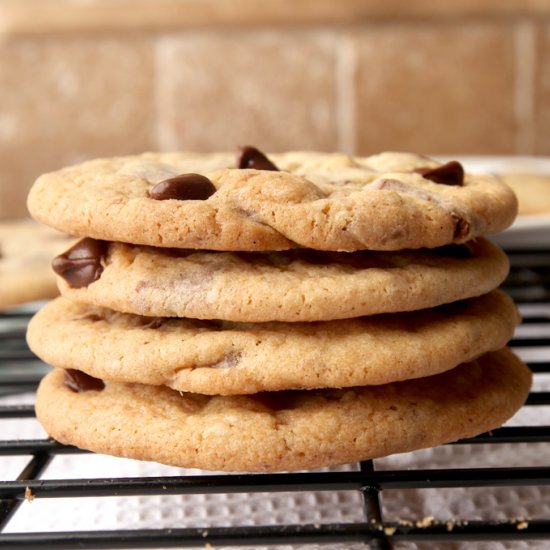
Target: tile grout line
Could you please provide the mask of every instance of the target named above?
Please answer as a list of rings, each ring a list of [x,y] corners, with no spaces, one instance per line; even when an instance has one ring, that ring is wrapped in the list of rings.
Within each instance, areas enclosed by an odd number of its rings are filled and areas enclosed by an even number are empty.
[[[164,37],[160,37],[156,36],[153,44],[154,50],[154,87],[153,91],[154,97],[153,111],[154,115],[154,121],[152,131],[152,137],[155,146],[154,149],[158,151],[165,151],[174,149],[174,141],[172,131],[167,128],[165,121],[173,119],[173,96],[169,93],[169,89],[166,83],[167,76],[163,70],[164,58],[171,53],[166,47],[166,42],[171,39]],[[167,111],[169,116],[165,115]]]
[[[532,21],[525,19],[519,21],[515,29],[515,76],[514,107],[515,119],[517,126],[515,141],[515,149],[517,154],[534,154],[535,132],[534,126],[535,118],[535,87],[534,83],[535,77],[535,29]]]
[[[355,154],[357,145],[356,110],[356,91],[355,80],[357,69],[357,55],[353,39],[348,35],[339,34],[337,37],[338,42],[336,68],[336,106],[337,128],[337,138],[338,148],[342,151],[351,154]]]

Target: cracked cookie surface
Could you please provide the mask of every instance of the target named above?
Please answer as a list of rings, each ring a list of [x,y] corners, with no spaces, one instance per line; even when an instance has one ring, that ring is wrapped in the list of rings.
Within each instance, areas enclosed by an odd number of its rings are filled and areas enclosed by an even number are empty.
[[[502,282],[508,272],[508,260],[500,249],[486,240],[436,249],[392,252],[363,251],[352,253],[340,253],[306,250],[296,250],[267,253],[240,253],[168,250],[114,243],[107,244],[100,277],[86,286],[75,288],[58,276],[61,293],[72,300],[110,308],[117,311],[147,316],[217,319],[245,322],[281,321],[286,322],[318,321],[350,318],[381,313],[401,312],[422,309],[487,293]]]
[[[429,310],[403,314],[391,314],[328,322],[287,324],[283,323],[254,324],[140,317],[76,303],[60,298],[49,303],[31,320],[27,336],[30,347],[46,363],[67,369],[77,365],[80,370],[98,379],[168,386],[179,391],[225,395],[296,389],[375,385],[436,374],[476,358],[486,352],[503,348],[512,336],[520,317],[511,299],[498,290],[487,295]]]
[[[517,201],[512,191],[496,178],[486,175],[466,175],[462,186],[446,185],[425,178],[418,172],[440,164],[424,156],[402,153],[385,153],[369,157],[352,157],[347,155],[295,152],[269,156],[280,170],[237,169],[233,154],[149,153],[138,156],[95,160],[41,176],[30,191],[28,202],[29,211],[37,220],[74,235],[153,246],[238,251],[281,250],[298,246],[322,250],[349,251],[366,249],[385,250],[442,246],[451,243],[461,243],[484,234],[498,232],[511,224],[517,212]],[[197,173],[210,179],[216,191],[204,200],[156,200],[148,194],[155,185],[185,173]]]
[[[435,376],[378,386],[368,386],[343,390],[319,390],[262,393],[250,396],[208,396],[179,392],[160,386],[106,382],[103,390],[74,392],[64,382],[64,370],[56,369],[45,377],[38,390],[36,404],[37,417],[50,435],[62,443],[112,455],[159,462],[182,467],[224,471],[277,471],[316,468],[352,462],[423,448],[472,436],[499,427],[520,408],[528,394],[532,373],[508,349],[483,355],[476,361]]]

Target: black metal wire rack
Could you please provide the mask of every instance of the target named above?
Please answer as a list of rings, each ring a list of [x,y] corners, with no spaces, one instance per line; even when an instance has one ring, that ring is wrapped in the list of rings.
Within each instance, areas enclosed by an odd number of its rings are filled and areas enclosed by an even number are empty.
[[[550,465],[534,466],[379,470],[375,461],[363,462],[353,471],[290,473],[262,475],[203,475],[126,478],[40,479],[51,463],[62,455],[84,453],[76,448],[63,446],[49,439],[0,440],[0,456],[26,456],[28,461],[16,479],[0,480],[0,547],[14,549],[46,547],[61,548],[174,548],[217,546],[303,545],[314,544],[362,544],[371,548],[391,548],[394,542],[407,541],[420,543],[500,540],[507,541],[550,539],[550,518],[519,518],[513,515],[503,520],[436,521],[431,518],[412,518],[406,521],[387,520],[380,500],[384,493],[391,490],[490,487],[500,487],[512,493],[520,488],[550,484]],[[182,527],[88,531],[71,531],[69,526],[62,532],[6,532],[6,527],[26,498],[46,499],[91,497],[98,499],[115,496],[174,495],[298,492],[355,492],[361,496],[361,521],[273,525],[245,525],[234,527]],[[521,331],[510,344],[516,349],[535,348],[540,352],[536,360],[527,361],[537,377],[550,373],[550,250],[544,251],[515,251],[510,253],[512,268],[504,287],[519,304],[524,316],[523,327],[539,327],[543,331],[526,337]],[[0,314],[0,396],[16,397],[34,391],[46,367],[35,359],[24,343],[24,331],[31,313],[19,312]],[[455,444],[462,446],[497,444],[529,444],[537,454],[544,444],[550,442],[550,426],[526,425],[505,427]],[[0,421],[34,418],[34,410],[31,404],[0,405]],[[550,406],[550,392],[536,391],[529,396],[526,407]]]

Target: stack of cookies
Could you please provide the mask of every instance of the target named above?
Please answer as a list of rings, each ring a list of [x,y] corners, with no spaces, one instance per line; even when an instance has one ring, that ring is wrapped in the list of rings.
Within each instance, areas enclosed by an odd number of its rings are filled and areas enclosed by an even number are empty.
[[[514,304],[496,288],[508,274],[507,256],[481,235],[502,230],[512,222],[518,205],[512,192],[492,176],[466,175],[458,162],[443,164],[419,155],[388,153],[361,159],[339,154],[293,153],[267,156],[248,146],[236,157],[226,154],[154,154],[92,161],[40,177],[31,191],[28,206],[34,218],[83,239],[53,262],[62,296],[41,309],[29,325],[28,340],[34,352],[56,368],[41,382],[36,401],[37,416],[50,435],[61,442],[100,452],[185,467],[232,471],[273,471],[318,468],[427,447],[475,435],[500,426],[522,405],[530,387],[530,371],[505,347],[519,320]]]

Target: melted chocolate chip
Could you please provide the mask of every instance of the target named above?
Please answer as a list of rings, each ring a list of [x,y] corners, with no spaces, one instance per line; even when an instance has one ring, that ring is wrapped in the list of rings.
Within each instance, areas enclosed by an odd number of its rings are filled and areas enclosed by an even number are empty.
[[[71,287],[76,288],[86,287],[93,282],[99,279],[103,270],[101,262],[108,248],[108,242],[97,240],[88,237],[81,240],[66,252],[56,257],[52,262],[52,267],[55,273],[61,276]]]
[[[451,161],[435,168],[421,168],[414,170],[424,178],[434,182],[447,185],[462,186],[464,181],[464,170],[461,164],[456,161]]]
[[[100,391],[104,389],[105,385],[102,380],[91,376],[81,371],[74,369],[66,369],[64,377],[64,384],[71,390],[76,393],[88,391]]]
[[[157,184],[147,192],[149,197],[156,200],[166,200],[170,199],[183,200],[206,200],[216,192],[216,188],[208,178],[199,174],[189,173],[164,180]]]
[[[241,169],[251,169],[273,171],[280,171],[267,157],[267,156],[257,149],[251,146],[246,146],[241,148],[239,156],[237,160],[237,167]]]

